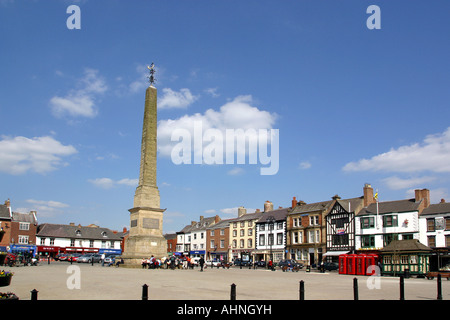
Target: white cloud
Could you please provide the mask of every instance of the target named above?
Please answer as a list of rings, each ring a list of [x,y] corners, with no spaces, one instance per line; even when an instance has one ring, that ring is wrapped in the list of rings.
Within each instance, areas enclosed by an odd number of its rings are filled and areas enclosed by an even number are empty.
[[[69,205],[61,202],[49,200],[41,200],[29,199],[25,201],[30,204],[28,207],[24,207],[18,208],[15,211],[22,213],[25,213],[31,211],[36,211],[38,220],[42,217],[52,217],[56,215],[62,214],[64,213],[63,208],[68,208]]]
[[[169,88],[162,89],[163,93],[162,97],[158,99],[158,107],[162,109],[169,108],[186,108],[197,100],[200,96],[195,96],[191,93],[189,89],[184,88],[177,92]]]
[[[218,89],[219,88],[208,88],[204,90],[206,93],[210,95],[214,98],[218,97],[221,95],[217,93]]]
[[[54,116],[60,118],[65,116],[94,118],[98,113],[95,104],[96,95],[104,93],[107,89],[104,79],[98,76],[98,70],[86,69],[84,73],[84,77],[79,80],[77,86],[80,88],[72,90],[64,97],[55,96],[50,99],[50,104],[52,112]]]
[[[414,172],[429,171],[437,173],[450,173],[450,126],[447,130],[440,134],[428,135],[422,143],[415,143],[407,146],[403,146],[375,156],[369,159],[362,159],[356,162],[347,163],[343,168],[344,171],[374,171],[397,172]]]
[[[306,170],[307,169],[311,168],[311,163],[307,161],[303,161],[305,162],[302,162],[299,164],[299,168],[302,169]]]
[[[171,119],[158,121],[158,149],[161,155],[166,156],[171,156],[172,149],[178,142],[171,141],[172,133],[176,130],[184,130],[190,133],[193,141],[194,139],[194,123],[201,123],[203,132],[209,129],[218,129],[225,138],[226,129],[241,129],[245,131],[248,129],[271,129],[277,118],[276,114],[261,110],[253,106],[252,96],[246,96],[239,96],[220,107],[219,111],[211,109],[206,110],[203,114],[198,113],[191,115],[186,115],[174,120]],[[196,154],[203,151],[195,148],[199,147],[203,148],[205,144],[214,143],[220,143],[220,141],[210,142],[204,141],[204,145],[192,144],[192,151]],[[253,135],[249,134],[247,140],[258,141],[258,134]],[[244,153],[249,150],[243,150]]]
[[[61,158],[67,156],[77,153],[77,150],[71,145],[66,146],[53,138],[48,136],[29,138],[21,136],[13,137],[2,136],[2,140],[0,140],[0,171],[12,174],[23,174],[29,171],[40,173],[44,173],[52,171],[65,164]]]
[[[433,181],[437,178],[430,176],[415,178],[403,179],[396,176],[392,177],[384,178],[382,181],[391,189],[396,190],[416,187],[418,188],[422,186],[424,183],[428,183]]]
[[[138,179],[132,179],[126,178],[119,180],[116,181],[112,179],[104,177],[104,178],[89,179],[88,181],[94,185],[100,188],[105,189],[110,189],[118,185],[135,186],[139,185],[138,184]]]
[[[244,173],[244,169],[243,169],[240,167],[236,167],[232,169],[227,172],[228,175],[240,175]]]

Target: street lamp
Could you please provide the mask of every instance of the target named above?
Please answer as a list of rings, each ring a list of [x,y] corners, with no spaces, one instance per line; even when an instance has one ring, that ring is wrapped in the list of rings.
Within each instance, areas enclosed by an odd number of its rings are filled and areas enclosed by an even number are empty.
[[[270,233],[269,239],[270,251],[270,258],[272,262],[272,266],[273,264],[273,253],[272,248],[274,240],[273,237],[273,232],[275,219],[273,216],[269,216],[267,219],[269,227]]]

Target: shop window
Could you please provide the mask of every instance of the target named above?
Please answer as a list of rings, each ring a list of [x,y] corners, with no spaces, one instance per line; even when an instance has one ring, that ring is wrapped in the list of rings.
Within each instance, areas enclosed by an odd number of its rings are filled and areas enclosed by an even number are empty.
[[[416,261],[418,261],[417,259],[417,255],[411,255],[410,258],[410,264],[415,264],[419,263]]]
[[[409,262],[408,256],[406,255],[402,255],[401,258],[401,264],[408,264]]]

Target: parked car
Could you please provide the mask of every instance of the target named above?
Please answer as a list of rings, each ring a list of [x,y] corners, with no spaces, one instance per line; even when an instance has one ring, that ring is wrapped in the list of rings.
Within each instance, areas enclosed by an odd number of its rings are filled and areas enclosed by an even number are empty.
[[[292,259],[283,259],[279,261],[277,265],[281,268],[291,267],[292,268],[302,269],[303,268],[303,264],[296,261]]]
[[[247,261],[245,261],[239,258],[238,258],[234,260],[233,264],[236,266],[244,266],[242,267],[248,266],[252,266],[252,262],[251,260]]]
[[[68,257],[68,254],[64,253],[60,253],[62,254],[59,254],[55,256],[55,260],[63,261],[67,261]]]
[[[258,267],[266,267],[266,261],[263,260],[255,262],[255,265]]]
[[[105,257],[104,263],[107,264],[111,263],[117,255],[107,255],[109,256]]]
[[[338,270],[339,268],[339,264],[336,262],[325,262],[323,265],[324,269],[328,271],[334,270]]]
[[[221,266],[221,262],[217,260],[207,260],[205,263],[206,266],[211,267],[211,266],[216,267]]]
[[[76,262],[81,255],[82,254],[75,253],[74,254],[70,254],[67,259],[67,261],[72,262]]]
[[[77,262],[80,263],[92,263],[92,261],[95,263],[97,263],[101,261],[101,255],[99,254],[85,254],[78,258]]]

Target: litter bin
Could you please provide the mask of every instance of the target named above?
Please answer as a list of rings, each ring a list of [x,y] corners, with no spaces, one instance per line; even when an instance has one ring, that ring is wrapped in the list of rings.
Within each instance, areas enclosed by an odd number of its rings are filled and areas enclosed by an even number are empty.
[[[311,270],[311,266],[309,265],[307,265],[306,270],[306,272],[310,272]]]
[[[410,272],[409,268],[405,268],[404,273],[404,278],[406,279],[410,278]]]

